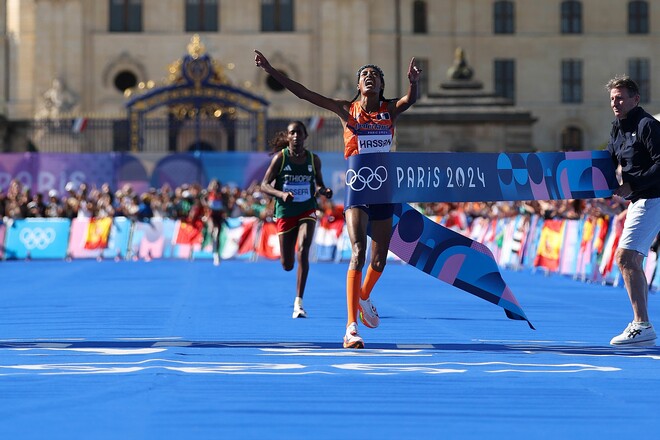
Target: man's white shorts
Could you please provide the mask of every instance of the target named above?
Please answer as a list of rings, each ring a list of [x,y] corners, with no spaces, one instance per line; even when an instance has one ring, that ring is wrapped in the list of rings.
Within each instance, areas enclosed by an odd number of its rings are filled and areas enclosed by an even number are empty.
[[[655,238],[660,230],[660,198],[655,198],[651,199],[640,199],[629,204],[623,230],[618,247],[636,251],[646,256]]]

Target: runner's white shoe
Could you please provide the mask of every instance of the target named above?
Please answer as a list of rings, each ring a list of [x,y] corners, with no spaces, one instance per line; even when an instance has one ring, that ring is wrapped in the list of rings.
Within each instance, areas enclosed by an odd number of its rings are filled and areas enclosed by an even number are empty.
[[[377,310],[375,306],[370,299],[365,300],[359,299],[359,316],[362,323],[366,326],[370,328],[374,328],[378,327],[380,320]]]
[[[654,341],[656,340],[656,334],[652,325],[645,327],[641,326],[639,323],[631,322],[621,334],[613,338],[610,342],[611,345],[654,345]]]
[[[358,333],[357,325],[354,321],[346,328],[346,332],[343,341],[343,348],[349,348],[360,349],[364,348],[364,344],[363,340]]]
[[[292,318],[306,318],[307,316],[306,312],[305,311],[302,306],[303,305],[298,305],[296,304],[293,311]]]

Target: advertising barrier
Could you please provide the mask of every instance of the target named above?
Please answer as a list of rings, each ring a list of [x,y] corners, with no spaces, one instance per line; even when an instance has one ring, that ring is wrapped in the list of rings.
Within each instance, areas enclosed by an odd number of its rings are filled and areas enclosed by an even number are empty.
[[[252,182],[261,182],[272,156],[265,152],[257,153],[230,153],[198,152],[176,154],[134,153],[104,153],[82,154],[44,153],[7,153],[1,155],[0,168],[0,192],[6,191],[12,179],[16,179],[32,192],[44,194],[53,189],[64,195],[67,183],[71,182],[76,187],[82,183],[98,188],[105,183],[116,189],[130,183],[136,193],[145,193],[150,187],[159,188],[165,184],[175,187],[196,182],[205,187],[211,179],[216,179],[223,183],[247,189]],[[336,200],[342,200],[345,192],[344,178],[346,167],[346,161],[341,153],[316,153],[321,160],[325,184],[333,190]]]
[[[71,220],[58,218],[54,219],[30,218],[29,219],[13,220],[6,224],[5,234],[4,259],[66,259],[71,225]]]
[[[622,285],[621,275],[613,257],[621,227],[613,220],[587,217],[579,220],[556,219],[551,221],[535,216],[519,216],[495,219],[476,218],[461,228],[451,228],[482,243],[491,251],[498,265],[503,268],[536,270],[547,274],[556,273],[587,282]],[[206,230],[200,231],[202,238],[200,244],[178,244],[175,232],[179,227],[179,221],[155,218],[148,222],[133,221],[124,217],[115,217],[109,230],[105,248],[89,249],[90,219],[25,219],[0,223],[0,264],[5,260],[30,259],[90,259],[122,261],[167,258],[198,260],[211,260],[213,247]],[[241,259],[245,260],[266,259],[276,260],[279,256],[278,241],[274,225],[251,217],[228,218],[222,230],[219,247],[220,260]],[[317,225],[310,257],[313,262],[341,262],[350,259],[350,242],[343,219],[322,219]],[[660,273],[657,253],[651,249],[645,261],[644,269],[652,289],[660,290]],[[451,223],[451,218],[434,216],[432,221],[444,225]],[[390,260],[400,260],[394,254],[389,253]]]

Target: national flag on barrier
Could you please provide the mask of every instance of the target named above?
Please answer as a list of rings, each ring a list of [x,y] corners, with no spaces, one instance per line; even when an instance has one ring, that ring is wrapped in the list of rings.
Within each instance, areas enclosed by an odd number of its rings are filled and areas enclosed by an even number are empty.
[[[564,236],[560,258],[560,262],[559,273],[567,275],[572,275],[576,273],[578,256],[578,251],[580,243],[580,220],[566,220],[564,228]]]
[[[173,244],[190,245],[199,245],[202,243],[203,235],[202,231],[203,229],[203,222],[197,222],[191,223],[189,222],[180,220],[176,222],[175,229],[173,236]]]
[[[462,210],[452,209],[445,217],[443,222],[443,226],[467,236],[468,223],[466,213]]]
[[[276,259],[280,258],[280,249],[279,238],[277,234],[277,225],[273,222],[263,222],[256,249],[257,255],[270,259]]]
[[[89,221],[84,248],[89,250],[96,249],[103,249],[107,248],[113,219],[110,217],[106,217],[102,218],[91,218]]]
[[[323,125],[324,121],[324,118],[319,116],[312,116],[309,121],[308,126],[309,131],[311,132],[315,132],[321,129]]]
[[[518,216],[515,232],[514,230],[512,249],[517,256],[517,263],[518,265],[522,264],[522,260],[524,256],[527,238],[529,233],[530,227],[530,222],[528,217],[524,216]]]
[[[482,217],[478,217],[473,219],[471,223],[469,232],[468,237],[473,240],[484,243],[486,240],[486,235],[488,232],[490,221],[488,218]]]
[[[592,217],[588,217],[590,218],[585,219],[582,226],[582,231],[580,245],[580,249],[591,248],[591,244],[593,243],[595,234],[594,234],[596,227],[596,219]]]
[[[498,264],[503,267],[507,267],[511,265],[514,243],[513,238],[515,227],[515,218],[506,218],[499,221],[503,224],[502,231],[502,240],[498,243],[499,253],[497,260]]]
[[[500,257],[502,253],[502,249],[505,238],[506,231],[506,227],[507,223],[496,218],[495,222],[494,239],[490,248],[490,249],[493,254],[495,261],[500,261]]]
[[[241,258],[248,258],[254,255],[254,237],[256,234],[256,227],[258,220],[254,217],[245,217],[231,218],[226,219],[221,231],[221,245],[220,254],[222,259]]]
[[[593,246],[599,256],[603,254],[604,250],[605,241],[607,237],[610,230],[610,223],[606,219],[602,218],[598,218],[596,225],[596,230],[594,233],[594,242]]]
[[[84,131],[86,129],[87,125],[87,118],[81,117],[74,119],[72,126],[72,132],[75,133],[80,133]]]
[[[165,244],[164,225],[165,219],[159,218],[152,218],[147,221],[138,221],[133,224],[133,232],[130,253],[134,257],[147,260],[162,258],[165,248]]]
[[[244,255],[252,255],[255,251],[256,247],[258,222],[256,218],[249,220],[247,218],[243,218],[243,230],[239,238],[238,245],[238,249],[237,253],[239,256]]]
[[[529,231],[528,230],[522,257],[522,265],[528,267],[533,267],[533,263],[537,253],[542,227],[544,220],[541,216],[535,214],[530,217]]]
[[[587,266],[579,273],[583,273],[586,280],[595,281],[601,280],[600,269],[600,263],[602,260],[604,249],[605,240],[610,229],[608,221],[604,218],[600,217],[595,220],[593,235],[591,246],[591,256]]]
[[[333,261],[335,258],[339,240],[345,222],[344,222],[343,218],[332,218],[332,222],[328,216],[321,217],[321,219],[315,233],[314,240],[316,260],[321,261]]]
[[[594,234],[596,226],[596,219],[592,217],[588,217],[581,221],[579,248],[577,250],[576,273],[587,279],[589,275],[593,256],[593,245],[595,234]]]
[[[611,223],[611,231],[603,245],[603,253],[599,269],[601,276],[607,278],[613,270],[615,259],[615,252],[618,246],[618,244],[623,228],[625,217],[621,218],[615,217]]]
[[[486,219],[487,223],[483,236],[481,243],[488,247],[490,251],[494,253],[497,251],[496,246],[497,223],[497,219]]]
[[[517,267],[521,266],[525,237],[527,233],[529,224],[526,218],[522,216],[517,216],[511,218],[499,220],[507,224],[505,228],[505,233],[501,251],[498,262],[502,267]]]
[[[205,252],[211,252],[213,248],[213,230],[210,224],[205,222],[202,231],[202,235],[201,250]]]
[[[534,267],[543,267],[553,272],[557,272],[559,267],[560,253],[564,232],[564,220],[549,219],[544,222],[539,242],[537,253],[534,262]]]

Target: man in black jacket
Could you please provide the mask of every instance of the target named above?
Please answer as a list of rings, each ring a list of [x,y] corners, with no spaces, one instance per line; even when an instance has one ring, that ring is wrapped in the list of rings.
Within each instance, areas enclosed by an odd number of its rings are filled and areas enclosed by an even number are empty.
[[[616,164],[621,167],[622,183],[614,194],[629,200],[625,223],[616,254],[616,260],[628,292],[633,311],[633,320],[620,335],[616,336],[609,343],[613,345],[654,345],[656,334],[649,320],[647,303],[648,299],[648,284],[643,268],[643,261],[660,229],[660,123],[639,106],[640,96],[637,84],[627,76],[617,76],[608,82],[606,87],[610,95],[610,103],[616,118],[613,125],[607,148]]]

